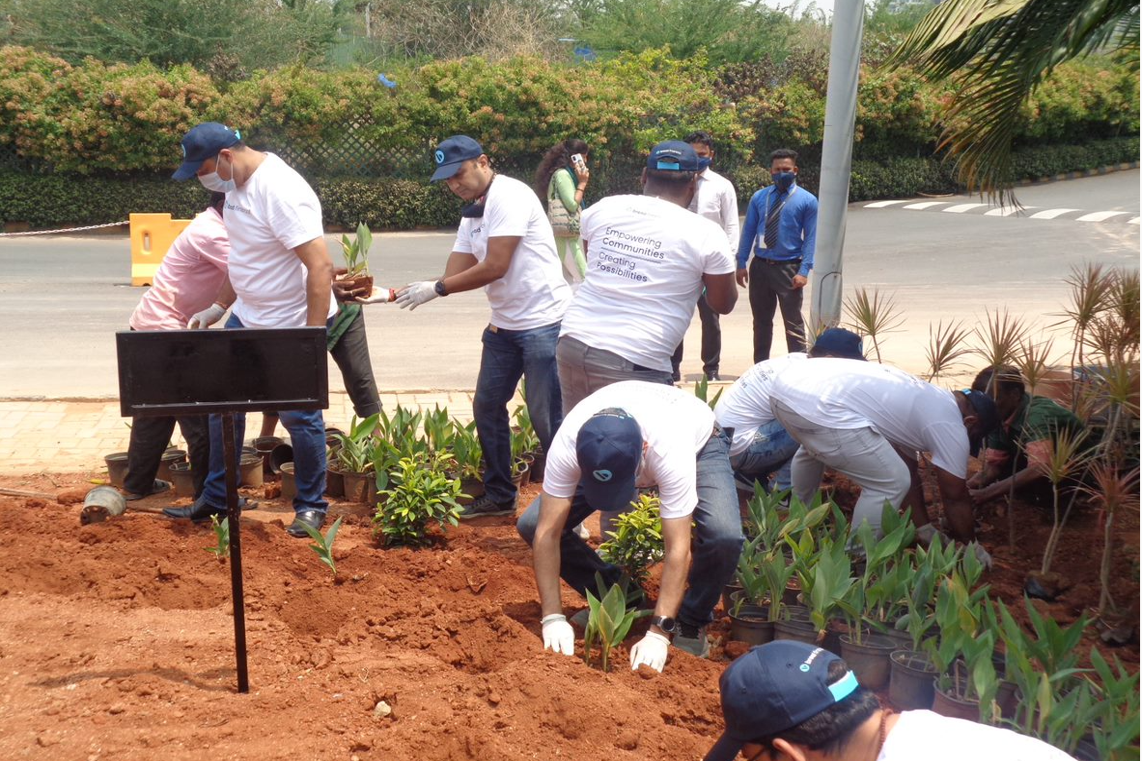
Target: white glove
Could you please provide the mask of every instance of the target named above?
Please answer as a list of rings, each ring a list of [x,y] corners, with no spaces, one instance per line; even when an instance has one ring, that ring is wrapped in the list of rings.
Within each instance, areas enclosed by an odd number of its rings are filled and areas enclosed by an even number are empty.
[[[204,329],[217,322],[224,316],[227,310],[218,304],[213,302],[210,307],[193,315],[187,324],[187,329]]]
[[[436,281],[420,281],[408,285],[402,291],[397,294],[396,302],[400,308],[413,310],[417,307],[437,297],[435,286]]]
[[[993,562],[989,553],[977,542],[972,542],[968,546],[968,548],[975,552],[976,557],[986,570],[990,571],[992,568]]]
[[[942,546],[947,547],[952,541],[948,535],[938,529],[931,522],[917,528],[915,532],[915,536],[919,543],[925,547],[929,547],[936,535],[940,535]]]
[[[364,304],[381,303],[386,303],[396,300],[395,290],[391,288],[383,288],[373,287],[371,294],[366,297],[358,297],[354,299],[355,302]]]
[[[667,659],[667,654],[670,641],[667,637],[657,633],[648,631],[644,638],[635,644],[631,651],[631,664],[632,670],[636,670],[641,665],[646,665],[658,672],[662,672]]]
[[[563,614],[550,614],[541,620],[544,649],[570,656],[574,656],[574,630]]]

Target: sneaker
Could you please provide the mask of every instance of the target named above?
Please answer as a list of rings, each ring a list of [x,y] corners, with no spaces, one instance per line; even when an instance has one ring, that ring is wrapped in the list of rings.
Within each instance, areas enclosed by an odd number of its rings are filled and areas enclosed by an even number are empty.
[[[679,631],[674,637],[672,643],[674,647],[700,658],[708,658],[710,649],[709,644],[704,627],[700,628],[687,625],[679,622]]]
[[[495,502],[485,494],[463,507],[458,516],[461,520],[489,516],[513,515],[516,510],[516,499],[513,498],[505,502]]]
[[[712,371],[707,371],[705,375],[708,382],[720,382],[721,378],[719,373],[716,369]]]

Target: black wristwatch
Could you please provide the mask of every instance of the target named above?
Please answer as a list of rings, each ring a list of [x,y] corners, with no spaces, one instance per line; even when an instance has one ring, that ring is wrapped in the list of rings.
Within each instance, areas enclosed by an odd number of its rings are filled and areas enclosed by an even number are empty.
[[[434,289],[436,294],[441,297],[448,296],[447,291],[443,279],[435,282]]]
[[[673,634],[676,629],[676,621],[673,617],[657,616],[652,616],[649,620],[650,625],[657,627],[667,634]]]

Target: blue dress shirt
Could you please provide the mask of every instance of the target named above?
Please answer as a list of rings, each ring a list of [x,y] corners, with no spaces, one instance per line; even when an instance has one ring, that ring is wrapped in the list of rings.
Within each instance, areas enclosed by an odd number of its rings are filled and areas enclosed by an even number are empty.
[[[746,268],[751,250],[759,258],[781,261],[802,260],[798,274],[807,277],[813,265],[818,211],[818,201],[815,196],[794,183],[790,188],[785,205],[780,214],[776,247],[772,249],[764,248],[763,234],[767,214],[775,200],[780,198],[776,186],[772,185],[761,189],[754,194],[749,203],[745,222],[742,228],[737,255],[737,269]]]

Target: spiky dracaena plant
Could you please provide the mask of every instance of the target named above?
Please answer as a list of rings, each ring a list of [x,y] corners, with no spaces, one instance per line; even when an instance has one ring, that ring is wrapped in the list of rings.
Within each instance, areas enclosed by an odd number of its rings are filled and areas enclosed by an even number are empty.
[[[1073,265],[1070,273],[1064,280],[1070,288],[1069,301],[1061,315],[1066,319],[1058,325],[1070,324],[1073,341],[1071,364],[1073,369],[1082,368],[1085,364],[1084,352],[1087,345],[1087,333],[1097,318],[1110,307],[1110,298],[1115,278],[1112,272],[1105,272],[1101,264],[1087,263],[1085,267]]]
[[[1110,575],[1113,558],[1113,540],[1112,531],[1115,518],[1122,512],[1128,510],[1139,510],[1139,467],[1123,473],[1115,463],[1104,460],[1095,463],[1091,468],[1091,485],[1083,489],[1101,512],[1103,525],[1103,544],[1099,575],[1100,583],[1100,595],[1096,613],[1101,616],[1105,611],[1117,609],[1110,595]]]
[[[960,321],[951,322],[945,326],[942,320],[935,326],[929,325],[929,342],[926,351],[929,369],[926,379],[930,382],[939,378],[957,364],[961,358],[971,353],[965,342],[971,333]]]
[[[1060,428],[1051,435],[1052,445],[1049,458],[1039,464],[1052,486],[1053,526],[1044,550],[1041,571],[1044,575],[1049,572],[1058,544],[1060,536],[1072,510],[1078,495],[1078,490],[1073,491],[1065,510],[1061,512],[1062,487],[1066,480],[1082,472],[1091,462],[1092,452],[1085,447],[1087,431],[1075,432],[1066,428]]]
[[[844,301],[844,309],[851,321],[851,325],[861,334],[871,339],[879,363],[883,363],[880,348],[880,342],[884,334],[898,330],[904,324],[904,317],[900,312],[893,296],[883,294],[877,289],[873,289],[871,293],[862,287],[854,292],[852,296]]]
[[[1001,312],[997,309],[994,313],[986,312],[986,326],[974,328],[973,335],[976,340],[975,352],[984,358],[987,365],[994,367],[1015,364],[1020,346],[1026,334],[1026,327],[1022,319],[1013,316],[1005,309]]]

